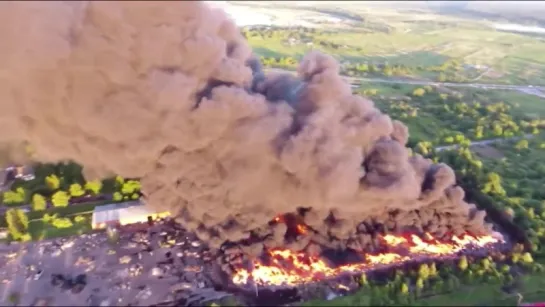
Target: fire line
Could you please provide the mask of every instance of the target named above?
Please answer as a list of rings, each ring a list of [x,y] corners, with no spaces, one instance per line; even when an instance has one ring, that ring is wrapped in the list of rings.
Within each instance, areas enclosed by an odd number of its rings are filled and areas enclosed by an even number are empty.
[[[480,248],[503,241],[493,235],[480,236],[474,236],[467,234],[460,236],[453,236],[449,243],[436,240],[429,234],[425,234],[423,239],[414,234],[409,236],[385,235],[380,238],[388,247],[404,247],[408,252],[408,256],[392,252],[375,254],[376,255],[367,254],[363,255],[365,260],[360,263],[343,265],[338,267],[331,267],[323,260],[318,257],[310,256],[304,253],[278,249],[269,251],[271,260],[270,264],[266,265],[255,259],[253,265],[253,270],[240,269],[236,270],[232,279],[235,284],[242,285],[247,284],[251,281],[258,285],[271,286],[292,286],[322,280],[326,278],[337,276],[344,273],[355,273],[368,271],[379,265],[389,265],[400,264],[419,256],[441,257],[455,254],[467,248],[474,247]]]

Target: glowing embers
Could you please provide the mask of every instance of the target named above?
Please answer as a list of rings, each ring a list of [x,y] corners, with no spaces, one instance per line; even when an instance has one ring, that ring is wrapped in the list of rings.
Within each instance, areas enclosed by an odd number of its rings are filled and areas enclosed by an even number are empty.
[[[240,269],[236,270],[232,279],[235,284],[247,284],[251,282],[260,285],[283,285],[288,286],[317,281],[337,276],[344,273],[351,273],[364,272],[385,265],[395,265],[421,256],[437,257],[453,255],[467,248],[480,248],[502,241],[494,236],[474,236],[467,234],[460,237],[454,236],[448,242],[435,240],[431,235],[427,234],[422,238],[413,234],[404,236],[384,235],[380,239],[388,250],[396,250],[396,252],[388,252],[362,255],[362,261],[358,263],[342,265],[337,267],[332,267],[322,259],[308,255],[287,250],[275,250],[269,251],[265,261],[254,260],[252,270]]]

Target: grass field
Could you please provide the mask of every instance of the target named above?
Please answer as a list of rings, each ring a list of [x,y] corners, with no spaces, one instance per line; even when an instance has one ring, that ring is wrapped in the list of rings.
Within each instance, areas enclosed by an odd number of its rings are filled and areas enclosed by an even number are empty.
[[[250,37],[249,42],[257,54],[265,56],[290,56],[299,58],[311,49],[318,49],[333,55],[342,60],[377,63],[403,64],[412,67],[426,67],[440,65],[449,59],[455,58],[465,64],[482,65],[493,68],[493,73],[480,79],[483,82],[515,84],[545,84],[545,40],[539,39],[520,33],[511,33],[495,30],[489,22],[461,17],[447,16],[424,10],[418,13],[397,11],[392,8],[377,8],[364,5],[357,7],[351,7],[351,13],[360,15],[364,21],[332,32],[327,29],[310,35],[314,40],[340,45],[336,48],[324,47],[317,43],[309,46],[305,43],[289,45],[285,43],[285,39],[278,37]]]
[[[92,212],[84,213],[79,215],[85,217],[85,221],[77,223],[73,220],[73,216],[69,217],[72,219],[74,226],[67,228],[57,228],[50,224],[46,223],[42,220],[34,220],[29,223],[29,231],[33,239],[36,240],[50,239],[59,237],[63,237],[75,235],[80,235],[90,231],[92,228],[91,226]]]
[[[431,296],[418,299],[411,305],[415,306],[517,306],[518,296],[504,293],[498,285],[490,285],[484,284],[482,285],[465,287],[452,293]],[[535,275],[523,276],[522,285],[519,292],[523,295],[525,301],[536,301],[545,300],[545,279],[540,275]],[[313,301],[303,304],[303,306],[372,306],[370,294],[364,291],[360,291],[354,295],[339,298],[329,301]]]
[[[93,211],[95,207],[112,203],[111,201],[98,201],[84,204],[62,207],[56,207],[43,211],[32,211],[28,213],[29,221],[30,219],[29,227],[29,231],[33,239],[35,240],[74,235],[84,233],[91,230],[91,219]],[[74,223],[74,227],[59,229],[43,222],[42,218],[45,213],[51,215],[56,214],[60,217],[67,217],[72,219],[79,214],[87,218],[86,223]],[[0,227],[7,227],[7,224],[3,215],[0,218]]]
[[[545,118],[545,98],[514,91],[489,91],[488,97],[493,100],[506,102],[514,107],[513,111],[530,116],[537,117]]]

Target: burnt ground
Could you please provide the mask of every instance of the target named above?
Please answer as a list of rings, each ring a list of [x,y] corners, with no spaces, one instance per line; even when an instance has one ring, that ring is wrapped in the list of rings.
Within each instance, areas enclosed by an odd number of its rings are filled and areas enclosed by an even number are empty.
[[[228,294],[214,290],[213,283],[216,262],[212,260],[206,248],[193,236],[182,230],[161,224],[156,224],[150,229],[141,231],[127,230],[120,232],[119,240],[114,244],[109,241],[105,232],[52,240],[0,246],[0,305],[12,305],[15,299],[18,305],[63,306],[148,306],[165,302],[165,305],[199,305],[204,301],[218,299]]]
[[[12,305],[15,300],[19,306],[148,306],[152,305],[173,306],[204,306],[214,302],[242,305],[281,305],[318,298],[327,299],[355,291],[359,287],[354,276],[339,276],[333,279],[299,286],[295,288],[242,286],[235,286],[228,282],[225,272],[225,257],[230,255],[211,255],[207,248],[192,234],[185,231],[176,223],[169,221],[140,229],[123,229],[116,243],[109,241],[105,231],[74,237],[21,244],[0,245],[0,305]],[[483,249],[463,252],[476,255],[491,252],[490,247]],[[392,266],[376,267],[375,270],[391,270]],[[415,258],[416,263],[424,260]]]

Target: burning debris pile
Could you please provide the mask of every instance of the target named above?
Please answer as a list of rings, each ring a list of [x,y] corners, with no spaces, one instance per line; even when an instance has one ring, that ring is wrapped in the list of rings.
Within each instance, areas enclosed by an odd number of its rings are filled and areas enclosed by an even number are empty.
[[[336,277],[345,274],[358,274],[377,269],[401,264],[405,262],[422,260],[428,258],[448,258],[456,256],[461,252],[468,252],[472,249],[476,250],[493,247],[496,243],[502,243],[501,238],[492,236],[475,237],[467,234],[460,237],[455,236],[448,242],[441,242],[432,238],[429,234],[423,239],[413,234],[406,236],[385,235],[380,237],[382,252],[360,254],[354,253],[348,263],[336,265],[327,261],[325,257],[312,256],[301,252],[297,253],[289,250],[272,250],[259,260],[255,260],[250,265],[252,269],[237,268],[233,275],[233,283],[241,285],[254,284],[265,286],[296,286],[300,284],[309,283]],[[351,253],[343,253],[345,259]]]
[[[11,43],[0,46],[5,65],[0,74],[0,119],[6,136],[27,140],[35,147],[37,158],[44,160],[72,159],[84,164],[88,177],[116,174],[141,179],[148,204],[178,215],[177,221],[215,249],[236,245],[248,255],[258,256],[265,250],[281,250],[273,253],[305,252],[312,257],[327,249],[376,250],[380,241],[402,233],[426,234],[442,242],[487,237],[492,227],[485,222],[485,213],[465,202],[463,189],[455,186],[454,172],[449,167],[409,153],[407,127],[379,111],[369,99],[352,95],[350,85],[340,76],[338,64],[332,57],[312,51],[300,62],[297,78],[284,74],[266,75],[240,32],[221,10],[212,9],[202,2],[84,2],[0,2],[0,17],[5,25],[0,31],[0,38]]]

